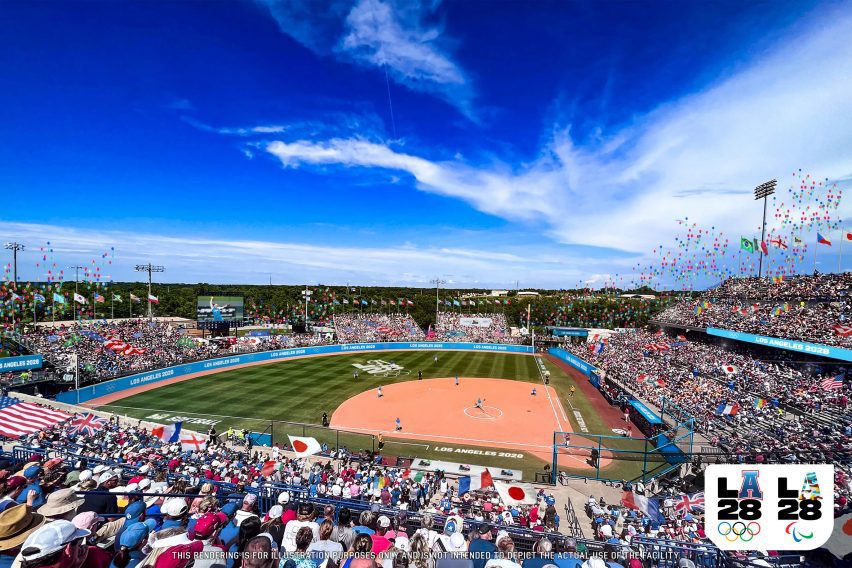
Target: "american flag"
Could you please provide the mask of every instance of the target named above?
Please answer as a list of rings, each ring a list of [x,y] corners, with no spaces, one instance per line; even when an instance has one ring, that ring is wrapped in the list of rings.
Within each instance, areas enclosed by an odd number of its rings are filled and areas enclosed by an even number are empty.
[[[828,377],[822,380],[820,384],[822,389],[826,391],[839,390],[843,387],[843,379],[842,375],[838,375],[834,377]]]
[[[18,399],[3,396],[0,400],[0,435],[12,438],[17,438],[49,427],[72,418],[72,415],[57,411],[35,404],[22,402]]]
[[[91,413],[78,413],[74,419],[69,425],[68,432],[72,434],[94,435],[96,431],[101,429],[108,424],[108,420],[107,419],[99,417]]]

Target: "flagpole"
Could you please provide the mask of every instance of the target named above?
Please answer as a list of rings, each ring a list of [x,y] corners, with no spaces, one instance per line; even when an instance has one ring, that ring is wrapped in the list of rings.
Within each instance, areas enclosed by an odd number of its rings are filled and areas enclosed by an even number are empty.
[[[111,319],[114,320],[114,297],[115,295],[116,294],[112,293],[111,304]]]
[[[841,272],[841,266],[842,244],[844,236],[842,227],[841,227],[838,242],[838,267],[837,271],[839,275]]]
[[[80,405],[79,381],[79,371],[78,356],[76,350],[76,342],[75,344],[74,362],[75,370],[75,388],[77,399],[77,404]]]
[[[817,250],[819,242],[817,241],[814,246],[813,268],[813,273],[816,274],[816,266]]]

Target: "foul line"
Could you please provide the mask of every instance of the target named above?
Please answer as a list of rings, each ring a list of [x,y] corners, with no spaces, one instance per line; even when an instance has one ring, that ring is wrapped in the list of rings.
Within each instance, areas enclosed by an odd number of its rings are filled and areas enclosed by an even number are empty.
[[[543,361],[540,356],[536,356],[536,364],[539,371],[541,381],[544,386],[547,395],[555,417],[560,432],[564,432],[564,430],[555,407],[554,403],[550,394],[550,389],[546,383],[544,377],[542,370],[543,365]]]

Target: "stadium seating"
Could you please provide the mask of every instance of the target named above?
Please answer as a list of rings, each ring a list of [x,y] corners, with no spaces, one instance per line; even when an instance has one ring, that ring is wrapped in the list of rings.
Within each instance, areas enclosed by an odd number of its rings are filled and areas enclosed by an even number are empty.
[[[497,343],[514,343],[517,341],[511,335],[509,327],[504,314],[500,313],[476,314],[466,314],[447,312],[440,312],[434,331],[434,339],[447,342],[474,342]]]
[[[365,314],[352,313],[348,314],[334,314],[334,321],[335,331],[339,343],[365,343],[385,341],[422,341],[425,337],[423,331],[409,314]]]

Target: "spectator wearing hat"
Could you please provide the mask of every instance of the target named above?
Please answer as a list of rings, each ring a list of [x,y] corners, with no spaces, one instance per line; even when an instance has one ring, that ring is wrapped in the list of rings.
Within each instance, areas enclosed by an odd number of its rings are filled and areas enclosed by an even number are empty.
[[[343,545],[330,539],[334,530],[334,526],[331,520],[326,519],[321,524],[319,530],[319,540],[311,543],[307,549],[315,563],[319,565],[327,559],[332,559],[337,565],[341,561],[343,550]]]
[[[76,516],[78,507],[83,504],[84,499],[77,497],[76,493],[73,489],[65,488],[54,492],[48,495],[46,503],[38,509],[38,512],[46,517],[51,521],[60,519],[71,520]]]
[[[27,485],[27,480],[22,476],[14,476],[9,478],[6,484],[6,494],[0,501],[0,511],[18,504],[17,498],[22,494],[24,489]],[[33,495],[33,500],[35,499],[35,495]],[[32,502],[30,502],[30,506],[32,506]]]
[[[486,562],[485,568],[521,568],[521,565],[514,561],[514,543],[511,537],[504,530],[498,533],[496,540],[496,548],[497,546],[496,558],[491,559]]]
[[[378,554],[390,548],[391,544],[390,540],[385,536],[389,530],[391,525],[390,519],[386,515],[382,515],[377,518],[375,534],[370,535],[373,542],[372,551]]]
[[[84,538],[90,535],[88,530],[78,529],[71,521],[59,520],[41,526],[28,537],[21,547],[20,555],[22,568],[80,568],[85,561],[89,549]]]
[[[150,529],[153,523],[137,522],[123,531],[119,538],[119,549],[112,561],[109,568],[134,568],[145,558],[145,554],[142,553],[142,549],[147,541]]]
[[[34,532],[46,522],[42,514],[34,513],[29,505],[17,505],[0,512],[0,567],[7,568],[11,566],[23,542]]]
[[[36,492],[36,496],[33,502],[33,507],[37,508],[43,505],[45,501],[44,491],[42,487],[40,479],[43,472],[42,468],[37,465],[31,465],[24,470],[23,475],[27,482],[27,485],[22,492],[18,496],[16,501],[21,504],[26,502],[28,493],[31,490]]]
[[[296,551],[296,536],[301,528],[306,527],[310,529],[313,536],[312,541],[319,541],[319,526],[314,520],[314,510],[312,504],[304,503],[299,506],[296,520],[288,522],[286,526],[282,543],[282,547],[288,552],[292,552]]]
[[[203,546],[203,555],[196,558],[194,568],[225,568],[226,564],[223,553],[224,547],[217,546],[218,540],[218,534],[220,530],[228,521],[227,517],[223,512],[216,513],[208,512],[201,516],[196,522],[194,527],[189,536],[194,540],[202,542]]]
[[[186,518],[189,508],[184,498],[175,497],[166,500],[161,507],[161,511],[163,515],[162,523],[158,530],[180,527],[186,527]]]
[[[235,524],[238,526],[245,520],[251,517],[258,517],[256,510],[257,498],[257,494],[249,493],[244,496],[240,510],[237,511],[235,517]]]
[[[268,533],[272,538],[275,543],[280,543],[283,539],[285,527],[284,523],[282,521],[282,517],[284,510],[282,506],[277,504],[269,509],[266,520],[261,527],[261,532]]]
[[[198,507],[204,497],[211,495],[215,495],[216,489],[214,484],[208,482],[203,484],[200,489],[198,497],[194,498],[189,508],[189,513],[194,514],[198,511]]]
[[[118,504],[116,494],[106,493],[118,486],[119,478],[114,472],[107,470],[99,474],[97,489],[98,493],[87,493],[84,498],[84,503],[78,508],[78,512],[92,511],[102,515],[113,515],[119,513]]]
[[[491,527],[488,523],[483,523],[478,526],[476,532],[476,537],[471,540],[468,549],[472,554],[472,559],[474,568],[483,568],[488,560],[494,557],[496,551],[496,547],[493,542],[493,536]]]

